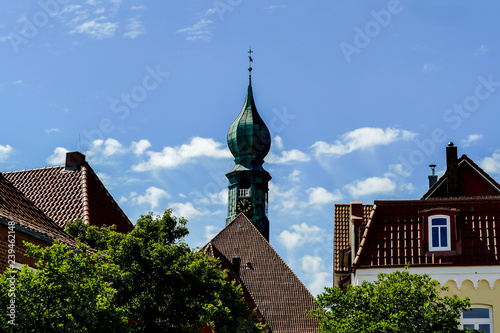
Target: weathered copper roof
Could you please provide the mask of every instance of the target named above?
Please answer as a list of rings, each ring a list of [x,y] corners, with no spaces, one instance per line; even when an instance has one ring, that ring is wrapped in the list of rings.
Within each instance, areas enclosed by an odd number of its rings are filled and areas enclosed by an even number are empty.
[[[73,221],[79,218],[86,223],[99,226],[116,224],[118,231],[127,232],[133,229],[133,225],[109,193],[89,164],[85,162],[75,170],[66,170],[64,166],[52,167],[4,173],[5,178],[12,182],[21,192],[61,227],[65,227],[67,221]]]
[[[268,154],[271,146],[271,138],[270,133],[266,125],[260,116],[255,105],[252,89],[251,80],[250,78],[246,99],[243,108],[235,120],[230,127],[227,134],[227,140],[228,146],[237,163],[241,161],[254,161],[258,164],[262,165],[264,157]]]
[[[44,236],[50,240],[57,239],[64,243],[71,245],[76,245],[76,242],[67,234],[53,221],[48,217],[16,188],[0,172],[0,219],[8,221],[12,221],[16,223],[16,228],[18,226]]]
[[[263,317],[268,323],[272,331],[283,333],[287,332],[301,333],[318,332],[318,320],[307,315],[306,311],[316,308],[313,297],[298,278],[246,216],[240,214],[206,245],[202,248],[206,253],[214,255],[214,248],[226,262],[232,262],[233,256],[238,256],[241,260],[239,275],[240,280],[250,295]]]

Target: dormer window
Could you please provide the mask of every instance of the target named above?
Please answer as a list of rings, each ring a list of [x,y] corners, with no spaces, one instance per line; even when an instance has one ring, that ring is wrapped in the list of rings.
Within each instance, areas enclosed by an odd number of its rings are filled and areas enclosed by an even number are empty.
[[[428,217],[429,239],[429,251],[447,251],[451,250],[451,237],[450,216],[444,215],[433,215]]]

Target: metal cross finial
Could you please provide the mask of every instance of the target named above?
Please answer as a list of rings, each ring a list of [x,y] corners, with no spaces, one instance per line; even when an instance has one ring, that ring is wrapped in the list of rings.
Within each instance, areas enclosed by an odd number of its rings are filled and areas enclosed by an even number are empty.
[[[251,73],[252,69],[251,64],[253,61],[252,56],[251,56],[253,52],[251,49],[251,46],[248,52],[249,54],[248,58],[249,56],[249,66],[248,71],[249,69],[249,74],[251,77]]]

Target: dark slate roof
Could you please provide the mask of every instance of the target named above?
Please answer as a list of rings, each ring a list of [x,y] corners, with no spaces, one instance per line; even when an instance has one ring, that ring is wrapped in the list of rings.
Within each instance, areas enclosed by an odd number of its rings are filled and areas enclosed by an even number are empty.
[[[469,199],[461,199],[386,201],[375,201],[373,218],[368,221],[353,265],[359,267],[403,266],[409,262],[412,266],[433,265],[500,265],[500,198],[471,198]],[[449,252],[426,252],[422,239],[423,232],[422,213],[433,209],[447,210],[456,214],[456,224],[457,250]]]
[[[92,225],[117,225],[117,231],[127,232],[133,229],[133,225],[109,193],[88,163],[84,162],[77,170],[66,170],[64,166],[52,167],[3,173],[5,177],[10,181],[49,217],[55,221],[60,227],[64,228],[67,221],[73,221],[79,218]]]
[[[239,272],[240,280],[250,295],[264,319],[268,322],[272,332],[279,333],[292,332],[301,333],[318,332],[318,320],[307,316],[306,311],[316,308],[313,297],[303,284],[262,235],[245,215],[240,214],[206,245],[202,249],[207,253],[213,253],[216,249],[225,262],[232,262],[232,258],[237,255],[241,260],[241,264]]]
[[[349,247],[349,236],[350,214],[350,204],[335,204],[334,217],[334,270],[337,272],[343,272],[348,273],[348,267],[342,268],[340,265],[340,251]],[[374,205],[366,204],[363,207],[363,226],[367,223],[371,212]]]
[[[56,239],[64,243],[75,246],[76,242],[53,221],[43,213],[43,211],[36,206],[28,199],[11,183],[0,173],[0,219],[7,221],[12,221],[16,223],[16,228],[21,227],[26,230],[28,230],[46,238],[50,241]]]

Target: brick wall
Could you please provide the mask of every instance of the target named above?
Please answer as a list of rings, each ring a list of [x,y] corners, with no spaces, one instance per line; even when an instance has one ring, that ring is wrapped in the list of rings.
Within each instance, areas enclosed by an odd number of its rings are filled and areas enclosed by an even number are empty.
[[[34,267],[35,263],[34,259],[29,257],[25,256],[25,247],[22,241],[26,241],[36,245],[45,246],[51,245],[46,242],[40,239],[34,237],[19,230],[16,225],[15,234],[15,247],[14,247],[16,262],[23,264],[27,264],[32,267]],[[9,230],[6,225],[0,224],[0,272],[4,271],[8,265],[8,261],[9,249],[8,245],[9,243]]]

